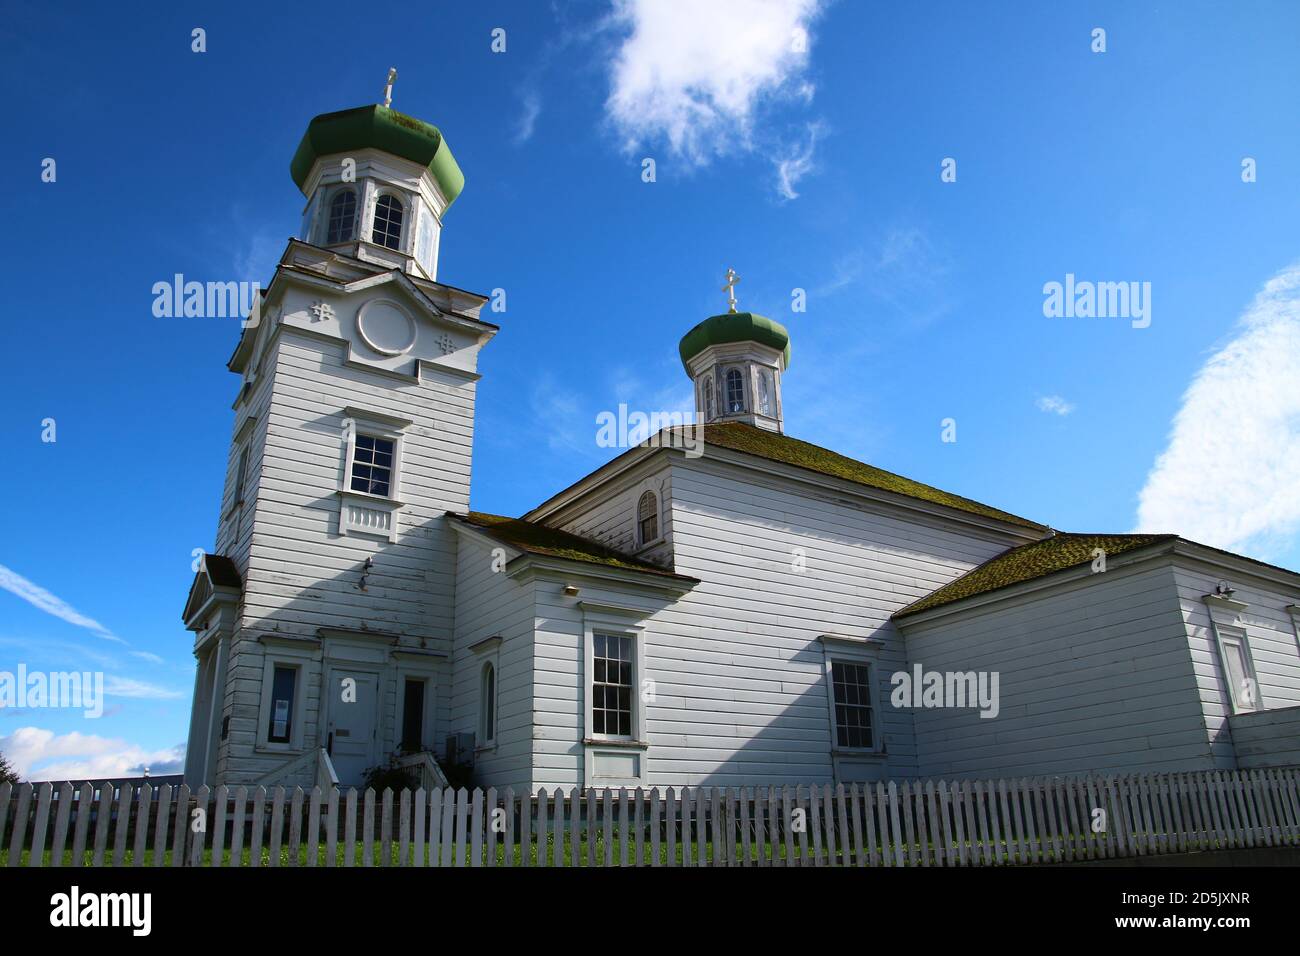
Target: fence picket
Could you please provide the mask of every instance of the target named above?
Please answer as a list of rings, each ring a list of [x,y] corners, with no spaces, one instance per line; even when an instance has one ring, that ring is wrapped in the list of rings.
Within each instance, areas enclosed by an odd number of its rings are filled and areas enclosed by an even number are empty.
[[[12,793],[14,788],[12,783],[6,781],[0,784],[0,853],[2,853],[5,845],[5,835],[6,831],[5,827],[8,817],[9,807]]]
[[[483,847],[484,805],[484,793],[476,787],[471,796],[469,865],[476,868],[480,866]]]
[[[442,790],[442,801],[440,831],[441,852],[440,859],[440,865],[444,867],[452,866],[455,840],[456,791],[450,788]]]
[[[633,866],[640,867],[644,865],[644,847],[645,841],[644,818],[644,795],[641,787],[636,787],[633,794],[634,804],[633,820],[632,824],[634,829],[633,850]]]
[[[195,814],[186,820],[185,829],[190,845],[190,850],[186,865],[192,867],[202,866],[206,840],[206,836],[209,831],[211,818],[208,812],[208,804],[210,796],[210,788],[206,785],[202,785],[195,795],[197,805]]]
[[[321,810],[322,792],[318,786],[314,786],[311,791],[309,804],[307,837],[305,843],[305,854],[307,867],[316,867],[319,863]],[[333,787],[330,792],[335,792]]]
[[[428,830],[427,834],[428,852],[428,866],[432,867],[444,865],[440,856],[442,840],[443,801],[445,792],[443,788],[435,788],[428,794]]]
[[[650,863],[650,867],[660,867],[660,814],[661,810],[659,789],[655,787],[650,790],[649,799]]]
[[[324,866],[331,869],[336,866],[337,837],[338,833],[337,828],[339,809],[339,789],[331,786],[325,813],[325,823],[326,841]],[[242,804],[242,792],[240,798]]]
[[[249,867],[262,867],[262,846],[264,841],[266,789],[262,784],[253,788],[253,798],[250,811]]]
[[[268,862],[270,867],[276,868],[280,866],[280,859],[283,842],[284,810],[284,800],[285,792],[283,786],[276,786],[273,792],[272,799],[268,851]]]
[[[398,817],[397,821],[398,839],[398,867],[404,867],[410,865],[409,855],[410,843],[410,836],[411,792],[405,788],[401,791],[398,803]]]
[[[58,790],[59,796],[50,858],[52,866],[61,866],[64,852],[75,791],[70,782],[63,782]],[[8,792],[0,788],[0,802],[7,802]],[[0,809],[0,838],[3,837],[3,819],[4,811]],[[132,862],[139,866],[138,853]],[[142,790],[148,787],[147,783]]]
[[[50,807],[53,797],[53,784],[47,781],[40,784],[37,790],[35,817],[28,861],[29,867],[42,867]],[[115,859],[114,865],[120,865],[120,859]],[[124,793],[129,788],[123,786]]]
[[[290,805],[290,816],[289,843],[287,858],[287,865],[295,868],[298,864],[298,853],[302,838],[302,813],[304,801],[304,792],[301,786],[296,786],[292,795]]]
[[[34,786],[30,783],[20,783],[17,788],[17,799],[12,826],[9,846],[8,867],[17,867],[23,849],[26,843],[26,835],[30,804]],[[0,837],[4,836],[0,831]]]
[[[93,865],[97,868],[103,865],[112,816],[112,803],[114,792],[113,784],[107,781],[101,784],[96,819],[96,827],[94,836]],[[26,817],[25,810],[21,817],[25,821]]]
[[[243,833],[246,810],[247,788],[242,786],[235,790],[235,808],[233,817],[230,856],[230,865],[234,867],[242,866]]]
[[[344,802],[344,842],[343,863],[344,867],[354,867],[357,862],[356,858],[357,817],[358,794],[356,788],[350,788]]]

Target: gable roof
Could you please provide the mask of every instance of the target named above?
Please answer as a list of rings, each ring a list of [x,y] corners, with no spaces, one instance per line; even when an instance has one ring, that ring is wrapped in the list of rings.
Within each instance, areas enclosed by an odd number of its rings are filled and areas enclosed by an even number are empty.
[[[199,569],[192,582],[182,613],[182,621],[188,621],[191,617],[213,593],[215,588],[223,588],[242,591],[242,582],[236,563],[227,556],[216,554],[204,554]]]
[[[1028,581],[1091,562],[1098,548],[1111,557],[1159,542],[1175,540],[1178,536],[1171,534],[1086,534],[1058,533],[1049,538],[1011,548],[978,566],[960,577],[893,614],[892,618],[897,619]]]
[[[871,487],[1043,532],[1052,530],[1047,526],[884,470],[807,442],[741,422],[709,424],[703,427],[706,444],[749,454]]]
[[[692,582],[699,580],[637,558],[626,555],[597,541],[530,521],[485,513],[471,511],[465,514],[446,512],[447,516],[486,533],[490,537],[508,546],[525,553],[632,571],[641,572]]]

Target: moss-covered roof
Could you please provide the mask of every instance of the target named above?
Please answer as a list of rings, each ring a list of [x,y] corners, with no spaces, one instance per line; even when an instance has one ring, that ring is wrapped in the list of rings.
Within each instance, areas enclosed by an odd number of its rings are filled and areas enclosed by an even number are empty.
[[[485,513],[472,511],[465,514],[447,512],[448,516],[481,530],[499,542],[526,553],[640,572],[644,572],[691,582],[697,580],[622,553],[593,540],[534,522]]]
[[[430,170],[449,207],[463,190],[465,178],[440,131],[432,125],[380,105],[371,105],[319,115],[311,120],[291,162],[290,173],[299,190],[303,190],[314,163],[319,157],[368,148],[374,148],[425,166]]]
[[[1044,532],[1050,530],[1047,526],[878,468],[818,446],[744,423],[731,422],[706,425],[703,430],[707,444],[747,453],[864,485]]]
[[[751,341],[762,344],[782,353],[784,367],[788,368],[790,361],[789,333],[784,326],[765,316],[748,312],[735,312],[712,316],[704,320],[688,331],[679,344],[679,355],[689,375],[689,361],[705,349],[713,345]]]
[[[1110,558],[1161,541],[1174,540],[1175,534],[1083,534],[1059,533],[1047,539],[1012,548],[978,566],[960,577],[892,615],[896,619],[949,604],[960,600],[1040,578],[1056,572],[1092,562],[1098,548]]]

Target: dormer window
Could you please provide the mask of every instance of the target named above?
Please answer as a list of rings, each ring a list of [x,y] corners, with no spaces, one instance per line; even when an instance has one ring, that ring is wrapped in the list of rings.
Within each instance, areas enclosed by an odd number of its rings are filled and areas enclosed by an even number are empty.
[[[355,236],[356,196],[354,189],[348,188],[336,193],[330,203],[326,241],[327,245],[351,241]]]
[[[654,541],[659,537],[658,515],[658,504],[656,495],[652,491],[647,491],[640,496],[637,512],[637,520],[639,544],[643,546]]]
[[[744,413],[745,409],[743,375],[739,369],[734,368],[728,370],[725,377],[726,387],[725,395],[726,399],[726,410],[728,414]]]
[[[393,194],[383,194],[376,202],[371,242],[392,249],[399,249],[403,217],[403,207],[401,201]]]

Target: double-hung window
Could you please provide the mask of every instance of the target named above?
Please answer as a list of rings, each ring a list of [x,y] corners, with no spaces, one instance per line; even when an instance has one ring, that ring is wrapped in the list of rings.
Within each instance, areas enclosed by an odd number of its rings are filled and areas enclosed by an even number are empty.
[[[831,660],[831,672],[836,746],[841,748],[860,749],[869,749],[874,746],[870,675],[871,669],[869,663],[840,660]]]
[[[388,498],[391,492],[395,449],[395,442],[391,439],[359,433],[356,435],[349,486],[351,490]]]
[[[630,636],[597,633],[593,634],[592,716],[592,731],[595,736],[629,738],[633,737],[634,639]]]

